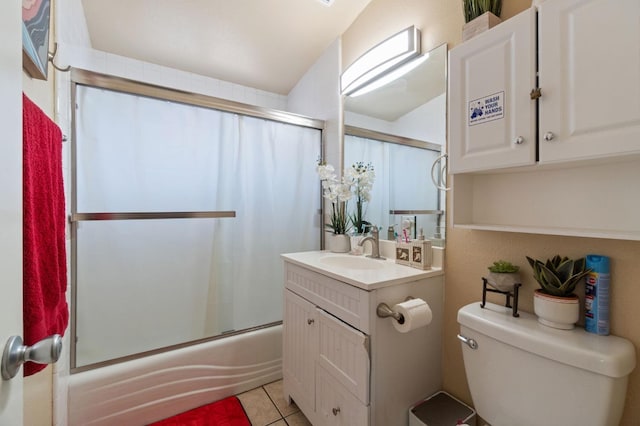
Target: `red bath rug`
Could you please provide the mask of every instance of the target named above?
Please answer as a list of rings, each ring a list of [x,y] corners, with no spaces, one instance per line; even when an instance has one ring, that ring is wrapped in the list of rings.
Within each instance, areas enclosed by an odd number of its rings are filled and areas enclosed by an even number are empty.
[[[149,425],[150,426],[251,426],[250,422],[247,418],[246,414],[239,400],[234,396],[209,404],[208,404]]]

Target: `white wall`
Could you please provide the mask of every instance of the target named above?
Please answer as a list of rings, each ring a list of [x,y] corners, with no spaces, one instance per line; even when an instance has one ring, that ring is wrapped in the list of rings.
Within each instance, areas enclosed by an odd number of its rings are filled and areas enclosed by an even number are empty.
[[[287,111],[325,120],[324,142],[325,160],[337,168],[342,160],[342,118],[341,97],[339,87],[339,78],[341,66],[341,41],[338,39],[327,48],[323,54],[305,74],[288,95]]]
[[[446,93],[443,94],[433,99],[400,118],[393,123],[394,128],[392,133],[415,139],[421,140],[438,144],[444,146],[446,142],[446,112],[447,108],[446,99]]]
[[[343,128],[342,101],[340,92],[339,79],[341,67],[341,41],[339,38],[327,48],[323,54],[305,74],[288,95],[288,111],[325,120],[325,128],[323,134],[324,151],[323,156],[325,161],[334,166],[338,171],[343,161]],[[322,223],[329,223],[330,204],[325,200],[325,213]],[[308,167],[315,167],[314,163]]]

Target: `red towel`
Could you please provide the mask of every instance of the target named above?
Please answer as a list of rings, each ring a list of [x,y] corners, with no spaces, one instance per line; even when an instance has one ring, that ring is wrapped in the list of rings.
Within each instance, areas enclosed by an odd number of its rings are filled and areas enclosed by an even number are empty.
[[[26,345],[32,345],[46,337],[55,334],[63,335],[68,323],[69,312],[66,299],[67,278],[65,240],[65,205],[62,172],[62,134],[58,126],[36,105],[23,94],[23,305],[24,341]],[[46,365],[27,362],[24,367],[24,375],[28,376],[42,370]]]

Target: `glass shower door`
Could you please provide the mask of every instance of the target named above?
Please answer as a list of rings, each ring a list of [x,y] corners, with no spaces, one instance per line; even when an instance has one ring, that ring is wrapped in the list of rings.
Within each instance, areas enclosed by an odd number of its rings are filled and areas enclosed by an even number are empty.
[[[321,152],[321,130],[86,86],[78,86],[74,152],[73,251],[75,260],[74,299],[76,351],[73,368],[280,321],[282,317],[282,268],[279,253],[320,248],[319,214],[320,197],[314,165]]]

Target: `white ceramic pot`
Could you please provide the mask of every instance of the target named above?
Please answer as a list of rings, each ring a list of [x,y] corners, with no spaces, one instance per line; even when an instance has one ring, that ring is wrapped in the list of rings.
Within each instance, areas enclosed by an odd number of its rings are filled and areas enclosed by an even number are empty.
[[[579,318],[579,299],[575,294],[570,297],[559,297],[546,294],[539,290],[535,290],[534,295],[534,312],[538,317],[538,321],[542,324],[553,328],[569,330],[574,328]]]
[[[503,273],[489,272],[487,278],[487,282],[493,287],[501,291],[513,291],[515,283],[521,283],[520,276],[518,272],[510,273]]]
[[[336,253],[349,253],[351,249],[350,236],[345,234],[330,234],[329,241],[329,251]]]

